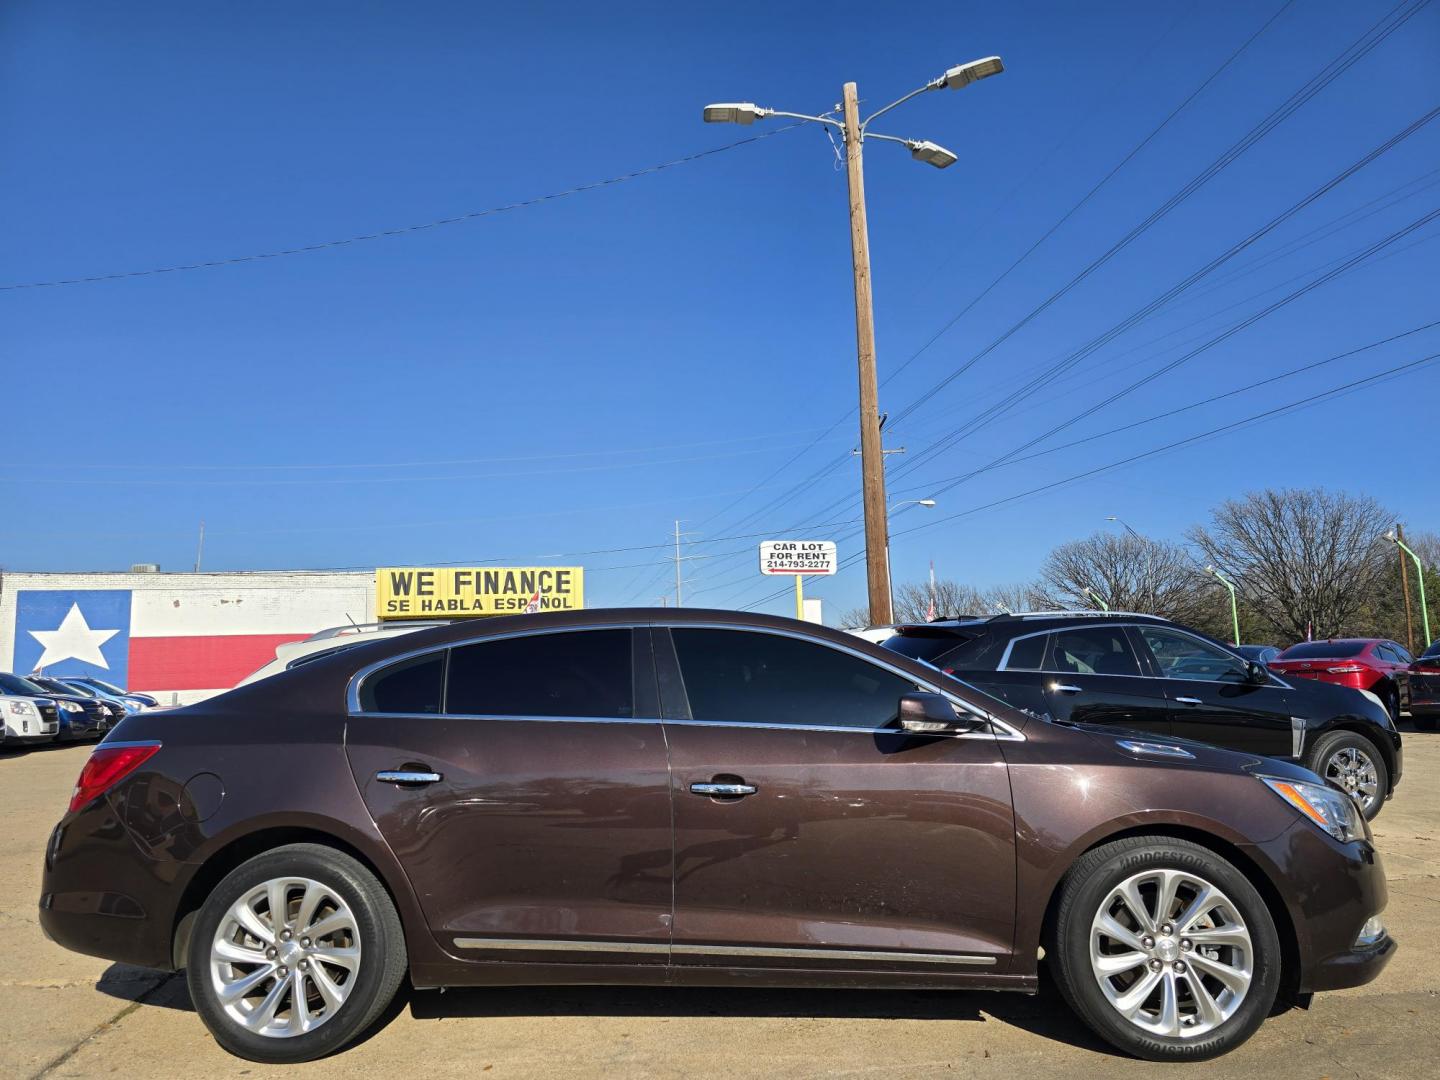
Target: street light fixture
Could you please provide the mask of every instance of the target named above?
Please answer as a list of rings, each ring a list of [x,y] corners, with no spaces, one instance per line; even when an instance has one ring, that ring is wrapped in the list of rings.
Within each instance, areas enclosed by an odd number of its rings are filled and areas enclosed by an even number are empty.
[[[932,498],[926,498],[915,500],[906,500],[888,505],[886,528],[885,568],[887,587],[893,596],[893,579],[891,575],[888,525],[888,517],[896,508],[908,505],[914,505],[933,509],[936,505],[936,501]]]
[[[915,160],[943,169],[955,163],[959,156],[935,143],[874,133],[868,129],[877,118],[921,94],[940,89],[959,89],[1005,70],[999,56],[990,56],[952,67],[943,74],[861,120],[857,84],[844,83],[841,104],[826,115],[808,115],[763,108],[749,102],[710,104],[703,111],[704,122],[748,125],[761,118],[778,117],[822,124],[840,132],[845,144],[855,302],[865,544],[870,625],[887,625],[894,622],[888,552],[888,515],[876,369],[873,310],[866,202],[864,192],[862,148],[867,136],[904,145]]]
[[[961,89],[975,82],[1004,71],[1003,63],[1000,56],[991,56],[948,69],[940,80],[946,88],[954,90]]]
[[[1399,536],[1397,530],[1393,529],[1384,534],[1384,539],[1394,543],[1411,558],[1416,566],[1423,631],[1425,636],[1427,650],[1432,642],[1428,614],[1424,580],[1424,567],[1420,558]]]
[[[1237,647],[1241,644],[1238,620],[1238,606],[1236,596],[1236,585],[1215,566],[1207,564],[1204,569],[1218,579],[1229,590],[1232,612],[1232,622],[1234,643]]]

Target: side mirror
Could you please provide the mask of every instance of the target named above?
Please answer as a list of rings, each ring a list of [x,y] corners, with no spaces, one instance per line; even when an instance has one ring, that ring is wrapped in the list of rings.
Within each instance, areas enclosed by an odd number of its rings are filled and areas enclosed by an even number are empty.
[[[1263,684],[1268,682],[1269,676],[1268,668],[1263,664],[1254,660],[1248,660],[1246,664],[1246,681],[1252,684]]]
[[[961,714],[943,695],[919,691],[902,695],[899,700],[899,721],[901,729],[909,733],[933,735],[962,733],[972,731],[981,724],[979,718],[969,714]]]

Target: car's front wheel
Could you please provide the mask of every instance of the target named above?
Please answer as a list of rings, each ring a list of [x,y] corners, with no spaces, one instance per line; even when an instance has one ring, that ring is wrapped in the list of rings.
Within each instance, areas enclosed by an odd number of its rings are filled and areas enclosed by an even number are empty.
[[[295,843],[252,858],[225,877],[204,902],[193,928],[187,959],[187,980],[196,1010],[221,1046],[241,1057],[269,1064],[309,1061],[338,1050],[367,1029],[392,1001],[407,968],[402,928],[391,899],[371,872],[350,856],[320,845]]]
[[[1281,950],[1274,922],[1260,894],[1241,872],[1215,852],[1187,841],[1165,837],[1131,837],[1105,844],[1083,855],[1063,884],[1054,932],[1057,983],[1070,1005],[1093,1030],[1121,1050],[1152,1061],[1201,1060],[1225,1053],[1250,1037],[1270,1011],[1280,982]]]
[[[1309,758],[1309,767],[1329,782],[1350,794],[1367,820],[1373,820],[1383,807],[1389,787],[1388,770],[1384,759],[1373,742],[1364,736],[1348,731],[1336,731],[1325,735],[1316,741]]]

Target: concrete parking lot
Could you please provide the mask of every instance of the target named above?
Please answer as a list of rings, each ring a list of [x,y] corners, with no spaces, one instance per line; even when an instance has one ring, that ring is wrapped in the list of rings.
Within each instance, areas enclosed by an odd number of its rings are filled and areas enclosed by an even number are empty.
[[[1272,1018],[1251,1042],[1217,1064],[1163,1067],[1118,1057],[1088,1034],[1050,989],[1037,997],[991,994],[840,991],[772,991],[576,988],[432,992],[409,995],[366,1042],[339,1056],[288,1070],[300,1076],[631,1077],[1048,1077],[1062,1072],[1068,1077],[1205,1076],[1410,1078],[1440,1075],[1440,989],[1432,943],[1440,939],[1440,734],[1415,733],[1406,727],[1406,778],[1375,829],[1391,885],[1386,921],[1402,948],[1378,983],[1316,998],[1313,1009]],[[35,919],[44,842],[65,805],[88,748],[74,747],[0,753],[0,818],[8,839],[0,850],[0,1012],[0,1077],[263,1076],[282,1072],[231,1057],[217,1048],[191,1010],[183,979],[71,954],[43,939]]]

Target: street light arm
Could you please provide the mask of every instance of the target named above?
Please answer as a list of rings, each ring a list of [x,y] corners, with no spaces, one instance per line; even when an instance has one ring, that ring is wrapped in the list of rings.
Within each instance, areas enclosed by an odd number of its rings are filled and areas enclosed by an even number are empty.
[[[824,116],[814,116],[764,108],[763,115],[767,117],[775,117],[788,118],[830,125],[838,130],[843,130],[843,124],[835,119]]]
[[[940,77],[909,93],[872,114],[862,122],[860,126],[862,134],[866,132],[867,127],[873,120],[907,102],[920,94],[941,88],[946,84],[944,78]]]
[[[912,149],[920,140],[907,139],[876,133],[867,133],[864,134],[866,138],[876,139],[898,143]]]

